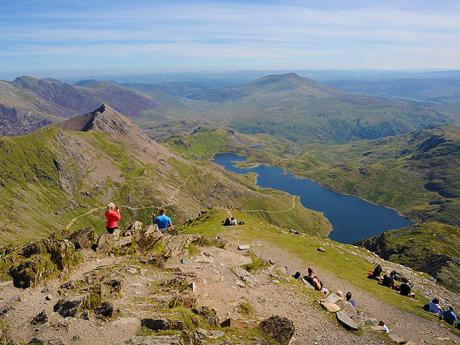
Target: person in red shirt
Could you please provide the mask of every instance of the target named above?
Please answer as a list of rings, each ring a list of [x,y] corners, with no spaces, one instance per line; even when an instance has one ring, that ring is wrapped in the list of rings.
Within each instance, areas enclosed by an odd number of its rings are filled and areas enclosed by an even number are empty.
[[[118,229],[118,221],[121,220],[121,215],[118,207],[116,207],[114,203],[110,203],[107,205],[107,209],[105,213],[106,221],[106,228],[109,234],[113,234],[116,229]]]

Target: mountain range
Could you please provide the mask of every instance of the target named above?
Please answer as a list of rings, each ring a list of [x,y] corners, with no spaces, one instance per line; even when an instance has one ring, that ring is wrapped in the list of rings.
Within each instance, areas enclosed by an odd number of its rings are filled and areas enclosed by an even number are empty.
[[[406,133],[413,130],[439,125],[458,120],[454,114],[437,110],[423,103],[413,101],[386,99],[347,93],[292,73],[280,75],[270,75],[242,85],[217,88],[187,83],[169,83],[156,85],[134,84],[119,84],[112,82],[85,81],[72,85],[55,80],[21,77],[11,82],[1,82],[0,103],[0,120],[7,125],[2,127],[2,134],[21,134],[55,121],[92,110],[102,103],[109,103],[116,110],[136,119],[142,127],[154,127],[170,121],[183,120],[197,120],[217,123],[247,134],[264,133],[302,143],[342,143],[358,139],[370,139]]]

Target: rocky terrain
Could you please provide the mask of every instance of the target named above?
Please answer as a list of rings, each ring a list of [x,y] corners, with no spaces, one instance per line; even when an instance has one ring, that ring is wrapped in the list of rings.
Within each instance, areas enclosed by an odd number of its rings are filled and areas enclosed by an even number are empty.
[[[2,254],[2,260],[9,263],[10,279],[0,284],[0,320],[2,341],[6,344],[286,344],[369,344],[412,343],[436,344],[460,340],[447,329],[435,322],[394,310],[387,320],[392,331],[388,337],[375,325],[388,308],[374,306],[375,299],[357,291],[356,297],[361,303],[356,310],[343,301],[339,292],[327,296],[313,290],[308,285],[291,277],[290,273],[302,265],[294,257],[268,245],[262,240],[243,247],[238,240],[237,233],[216,229],[222,233],[216,237],[205,237],[199,234],[162,235],[153,227],[136,222],[121,234],[97,236],[91,228],[52,237],[12,249]],[[349,285],[325,276],[331,288]]]

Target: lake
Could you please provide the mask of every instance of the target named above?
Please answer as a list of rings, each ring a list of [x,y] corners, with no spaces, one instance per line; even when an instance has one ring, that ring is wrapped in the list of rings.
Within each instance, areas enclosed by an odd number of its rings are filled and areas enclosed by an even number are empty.
[[[234,165],[234,162],[244,162],[245,158],[234,154],[225,153],[214,156],[214,162],[221,165],[226,169],[236,173],[243,174],[252,172],[257,174],[257,186],[281,190],[300,197],[302,205],[310,209],[323,212],[333,226],[333,230],[329,237],[334,240],[345,243],[350,243],[379,234],[387,230],[400,228],[413,223],[392,209],[371,203],[357,197],[334,192],[308,179],[298,177],[292,174],[285,174],[282,168],[266,165],[262,165],[252,168],[240,168]]]

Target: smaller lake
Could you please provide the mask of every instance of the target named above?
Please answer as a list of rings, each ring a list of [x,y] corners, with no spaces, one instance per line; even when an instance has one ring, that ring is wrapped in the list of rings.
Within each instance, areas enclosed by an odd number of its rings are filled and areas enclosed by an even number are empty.
[[[284,174],[284,169],[272,166],[262,165],[252,168],[240,168],[234,165],[235,162],[244,162],[245,158],[233,154],[225,153],[214,156],[214,162],[221,165],[227,170],[241,174],[252,172],[258,174],[257,183],[260,187],[281,190],[300,197],[302,205],[310,209],[323,212],[334,228],[329,237],[334,240],[345,243],[350,243],[376,235],[390,229],[397,229],[413,223],[392,209],[370,203],[357,197],[334,192],[308,179],[297,177],[291,174]]]

